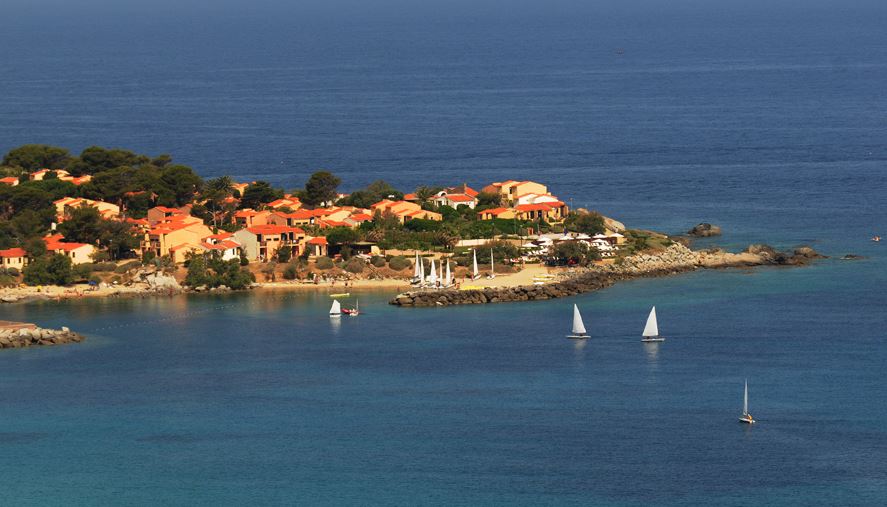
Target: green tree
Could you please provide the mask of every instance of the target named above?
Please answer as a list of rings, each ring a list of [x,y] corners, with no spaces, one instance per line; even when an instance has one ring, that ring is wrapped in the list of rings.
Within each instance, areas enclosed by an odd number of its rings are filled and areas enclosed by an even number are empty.
[[[316,206],[325,203],[333,202],[337,196],[337,188],[341,181],[338,177],[327,171],[318,171],[311,175],[305,186],[304,198],[302,199],[305,204],[312,206]]]
[[[503,202],[502,195],[498,193],[481,192],[476,196],[477,202],[477,210],[493,208],[501,206]]]
[[[560,264],[579,265],[584,266],[589,262],[600,258],[599,252],[595,249],[590,247],[585,243],[581,241],[562,241],[553,246],[550,253],[550,257]]]
[[[335,245],[341,245],[355,242],[359,239],[359,235],[356,230],[345,227],[335,227],[330,230],[326,237],[328,242]]]
[[[33,172],[43,168],[56,169],[64,169],[71,159],[69,151],[63,148],[41,144],[29,144],[21,146],[10,151],[5,155],[2,161],[2,165],[7,166],[19,167],[29,172]]]
[[[182,206],[189,203],[193,200],[196,193],[199,192],[202,186],[202,180],[190,167],[182,165],[171,165],[162,169],[160,176],[160,180],[166,188],[172,195],[174,200],[171,205],[178,206]]]
[[[139,247],[140,241],[131,224],[124,222],[112,220],[101,220],[100,227],[99,244],[106,249],[111,259],[115,260],[120,259],[127,253],[134,251]]]
[[[256,181],[245,189],[240,202],[240,208],[246,208],[257,209],[262,205],[283,197],[283,191],[272,187],[268,182],[262,181]]]
[[[420,204],[425,204],[441,190],[441,187],[437,187],[421,186],[416,189],[415,194]]]
[[[58,231],[63,234],[67,241],[86,243],[96,245],[102,233],[102,218],[98,210],[94,207],[83,205],[70,211],[65,221],[58,225]]]
[[[46,255],[47,251],[46,243],[42,237],[35,236],[28,239],[24,242],[24,249],[26,252],[29,259],[34,260],[44,257]]]
[[[197,287],[207,285],[210,283],[210,276],[207,269],[207,265],[205,257],[201,254],[193,254],[188,256],[188,264],[186,277],[184,281],[186,286],[193,287]]]
[[[278,262],[283,263],[288,263],[292,256],[292,246],[285,245],[278,249],[276,254]]]
[[[136,167],[150,163],[149,157],[137,154],[131,151],[122,149],[115,148],[109,149],[97,146],[92,146],[83,150],[78,158],[70,163],[68,169],[73,175],[95,174],[107,170],[125,166]]]
[[[570,231],[579,232],[591,235],[599,234],[605,232],[604,217],[596,212],[572,212],[565,218],[564,223],[565,227]]]
[[[67,256],[59,254],[47,255],[31,260],[24,270],[24,283],[31,285],[70,285],[74,280],[74,275],[71,261]]]

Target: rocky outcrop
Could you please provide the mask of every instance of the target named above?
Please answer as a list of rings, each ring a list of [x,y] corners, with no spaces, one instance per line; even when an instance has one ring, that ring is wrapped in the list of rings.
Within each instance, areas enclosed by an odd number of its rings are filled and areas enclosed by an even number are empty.
[[[178,292],[182,290],[182,287],[176,279],[172,275],[166,274],[160,271],[155,271],[141,270],[134,274],[134,279],[148,285],[149,290],[164,292]]]
[[[34,346],[52,345],[56,345],[81,342],[85,339],[82,335],[75,333],[64,327],[58,330],[52,329],[45,329],[32,326],[34,327],[22,327],[15,329],[10,329],[0,328],[0,348],[22,348]]]
[[[708,223],[700,223],[687,232],[689,235],[697,237],[706,237],[717,236],[721,235],[721,229],[719,226]]]
[[[718,250],[694,251],[676,242],[663,251],[637,254],[626,258],[620,263],[591,268],[571,278],[550,284],[468,290],[414,291],[400,294],[389,302],[393,305],[418,307],[542,300],[566,297],[602,289],[610,286],[619,281],[642,277],[656,277],[672,275],[702,268],[717,268],[774,265],[802,265],[822,256],[809,247],[801,247],[790,253],[781,253],[766,245],[753,245],[744,252],[736,254]]]

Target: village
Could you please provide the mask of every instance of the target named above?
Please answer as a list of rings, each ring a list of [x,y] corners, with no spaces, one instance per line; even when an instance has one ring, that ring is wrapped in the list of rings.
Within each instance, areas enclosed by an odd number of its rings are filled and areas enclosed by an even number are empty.
[[[511,180],[491,183],[477,190],[464,183],[450,187],[423,187],[405,194],[386,186],[345,194],[334,191],[339,179],[325,172],[335,182],[321,202],[309,204],[299,195],[278,190],[261,193],[244,208],[243,199],[271,187],[265,182],[238,183],[225,177],[220,193],[209,196],[209,184],[195,189],[189,201],[179,206],[153,205],[140,213],[126,205],[136,199],[157,201],[148,191],[128,190],[114,202],[84,197],[89,192],[75,192],[52,201],[52,223],[39,235],[45,249],[21,244],[0,250],[0,269],[5,285],[124,284],[132,280],[124,274],[144,266],[156,266],[174,274],[186,286],[246,285],[250,282],[277,282],[283,280],[308,283],[367,278],[412,279],[433,260],[453,267],[453,280],[479,279],[478,262],[485,277],[508,275],[534,265],[537,284],[546,279],[538,268],[610,263],[648,243],[616,221],[585,210],[572,210],[541,182]],[[67,170],[41,168],[22,176],[0,178],[0,186],[15,187],[53,180],[70,183],[66,188],[86,188],[95,177],[88,174],[73,177]],[[67,259],[72,273],[55,281],[46,276],[27,276],[39,257],[45,261],[49,256]],[[129,243],[104,237],[88,242],[66,237],[65,230],[84,238],[83,229],[115,222],[118,233],[131,237]],[[236,265],[249,276],[238,281],[194,273],[195,269],[226,272]],[[418,267],[412,257],[425,261]]]

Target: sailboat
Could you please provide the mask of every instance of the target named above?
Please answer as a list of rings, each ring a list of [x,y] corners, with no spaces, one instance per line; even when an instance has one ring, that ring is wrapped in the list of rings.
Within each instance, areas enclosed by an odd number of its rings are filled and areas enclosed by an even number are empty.
[[[472,248],[473,256],[473,263],[472,280],[476,280],[480,277],[478,267],[477,261],[476,250]]]
[[[355,306],[355,307],[351,309],[345,308],[347,309],[342,309],[342,313],[346,314],[350,316],[357,316],[360,314],[359,307],[359,299],[356,299]]]
[[[573,339],[585,339],[590,338],[586,331],[581,315],[578,309],[578,306],[574,304],[573,318],[572,329],[571,334],[566,337]]]
[[[665,339],[659,336],[655,305],[651,310],[642,334],[642,342],[663,342]]]
[[[437,281],[438,281],[436,269],[434,260],[432,258],[430,268],[430,273],[428,281],[430,286],[434,289],[437,285]]]
[[[421,262],[418,253],[417,251],[415,255],[414,270],[414,275],[410,282],[413,284],[421,284],[422,280],[421,273]]]
[[[330,309],[329,314],[332,317],[336,317],[341,315],[341,306],[338,300],[334,300]]]
[[[490,254],[491,260],[491,264],[490,273],[488,276],[489,280],[495,278],[494,264],[493,249],[491,248]]]
[[[444,281],[444,285],[445,287],[449,287],[453,285],[452,278],[450,263],[449,259],[447,259],[446,269]]]
[[[419,283],[420,287],[424,287],[426,283],[425,271],[424,264],[424,260],[420,259],[419,262],[419,274],[420,272],[419,279]]]
[[[743,411],[742,415],[738,421],[749,424],[753,424],[756,422],[748,411],[748,384],[746,378],[745,385],[744,394]]]

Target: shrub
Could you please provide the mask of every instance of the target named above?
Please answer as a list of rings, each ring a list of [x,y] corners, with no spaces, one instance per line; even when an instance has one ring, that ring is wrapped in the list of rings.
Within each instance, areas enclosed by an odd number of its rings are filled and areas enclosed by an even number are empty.
[[[413,264],[403,256],[395,256],[390,259],[389,264],[389,268],[396,271],[400,271],[409,267]]]
[[[107,261],[111,258],[110,257],[108,253],[104,251],[96,251],[91,256],[94,262],[102,262]]]
[[[289,264],[284,270],[283,275],[284,279],[293,280],[297,278],[298,274],[297,266],[294,264]]]
[[[6,269],[6,274],[10,276],[17,277],[20,273],[18,269],[14,267],[10,267]]]
[[[344,269],[351,273],[358,274],[362,273],[366,265],[366,264],[361,258],[357,257],[353,257],[345,263]]]
[[[334,264],[331,258],[325,257],[321,257],[316,260],[315,266],[316,264],[317,269],[323,270],[327,270],[333,268]]]
[[[385,267],[386,263],[386,261],[384,257],[380,256],[373,256],[371,259],[371,263],[373,266],[378,268]]]
[[[92,283],[97,284],[101,283],[101,278],[97,275],[93,274],[88,277],[88,282]]]
[[[277,252],[277,260],[282,263],[289,262],[292,256],[292,247],[286,245],[279,248]]]
[[[76,280],[86,280],[89,276],[92,271],[92,265],[89,263],[82,264],[73,266],[73,274]]]
[[[111,262],[100,262],[91,264],[92,271],[99,272],[111,272],[115,271],[117,267],[115,263]]]

